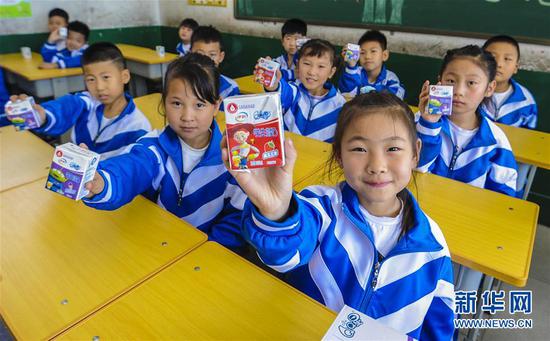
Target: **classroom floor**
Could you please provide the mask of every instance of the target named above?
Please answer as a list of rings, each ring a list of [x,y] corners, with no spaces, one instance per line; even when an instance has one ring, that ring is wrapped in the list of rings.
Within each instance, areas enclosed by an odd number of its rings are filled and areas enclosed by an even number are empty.
[[[533,321],[533,329],[515,330],[504,329],[496,330],[487,330],[482,341],[500,341],[531,340],[536,341],[541,340],[548,340],[550,333],[550,228],[543,225],[539,225],[537,231],[529,279],[527,286],[522,289],[532,290],[533,294],[533,313],[529,316],[522,316],[519,318],[531,318]],[[13,341],[1,318],[0,319],[0,340],[5,341]],[[504,313],[497,313],[494,318],[514,318],[510,314]],[[503,287],[507,292],[515,287],[504,284]]]

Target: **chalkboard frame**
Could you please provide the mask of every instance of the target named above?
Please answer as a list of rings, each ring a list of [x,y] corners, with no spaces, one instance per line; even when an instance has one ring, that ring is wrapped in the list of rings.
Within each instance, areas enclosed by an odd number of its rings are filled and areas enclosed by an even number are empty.
[[[454,36],[459,37],[485,39],[485,40],[497,34],[480,33],[463,31],[457,31],[441,29],[434,29],[396,25],[361,23],[354,23],[326,20],[328,21],[311,20],[307,20],[308,24],[337,27],[358,28],[381,30],[393,32],[402,32],[428,34]],[[240,15],[238,13],[238,2],[243,0],[233,0],[233,13],[235,19],[255,21],[274,22],[284,22],[290,18]],[[514,35],[513,36],[518,42],[550,46],[550,39],[539,38]]]

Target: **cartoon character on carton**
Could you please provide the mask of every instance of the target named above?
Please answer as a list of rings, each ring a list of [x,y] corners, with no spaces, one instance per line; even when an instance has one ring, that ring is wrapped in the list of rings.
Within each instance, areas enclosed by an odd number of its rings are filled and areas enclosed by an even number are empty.
[[[238,165],[240,169],[246,169],[248,168],[247,164],[249,160],[256,159],[260,153],[259,149],[252,145],[247,142],[252,130],[252,125],[247,124],[235,127],[230,133],[230,136],[239,144],[231,149],[232,165]]]
[[[48,179],[46,185],[47,188],[55,192],[57,192],[63,194],[63,185],[67,180],[67,179],[61,171],[57,169],[53,168],[52,168],[49,173]]]

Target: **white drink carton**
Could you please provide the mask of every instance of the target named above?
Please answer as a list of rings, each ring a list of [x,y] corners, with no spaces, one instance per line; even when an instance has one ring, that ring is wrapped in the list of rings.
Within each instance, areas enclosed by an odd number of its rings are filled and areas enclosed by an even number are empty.
[[[352,61],[356,61],[359,59],[360,51],[360,46],[356,44],[350,43],[348,43],[347,46],[347,50],[345,55],[346,59],[347,60]]]
[[[92,181],[100,159],[100,154],[94,152],[80,147],[70,142],[56,147],[48,178],[45,187],[50,190],[75,200],[79,200],[90,192],[84,188],[86,183]]]
[[[230,168],[234,170],[240,170],[279,166],[283,166],[285,161],[284,136],[281,101],[279,93],[267,93],[265,94],[235,96],[224,99],[225,116]]]
[[[430,85],[429,94],[429,100],[427,105],[426,110],[429,114],[451,115],[452,111],[453,90],[453,86],[435,85]]]
[[[28,97],[24,100],[17,100],[16,102],[8,101],[5,105],[4,109],[7,117],[18,131],[37,128],[41,125],[39,113],[33,108],[35,102],[33,97]]]
[[[273,86],[275,82],[276,78],[276,73],[280,66],[280,64],[274,61],[263,58],[259,58],[258,67],[256,76],[264,87],[269,88]]]

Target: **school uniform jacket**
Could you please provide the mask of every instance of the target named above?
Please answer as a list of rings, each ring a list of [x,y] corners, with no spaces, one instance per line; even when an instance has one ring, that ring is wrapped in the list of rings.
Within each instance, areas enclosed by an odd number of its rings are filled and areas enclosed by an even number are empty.
[[[240,91],[237,83],[232,79],[226,76],[222,75],[220,75],[220,96],[223,100],[224,99],[228,97],[235,96],[240,94]],[[224,111],[223,101],[220,107],[220,111]]]
[[[151,125],[145,116],[135,105],[132,98],[128,93],[124,95],[128,103],[119,116],[104,127],[100,128],[103,118],[104,105],[96,99],[88,92],[82,92],[74,95],[69,94],[54,100],[43,103],[42,105],[46,113],[46,122],[35,131],[55,136],[59,136],[72,128],[71,141],[76,144],[85,143],[90,150],[101,154],[101,158],[105,159],[124,152],[127,146],[135,142],[142,136],[151,130]]]
[[[57,50],[57,45],[46,42],[43,46],[41,50],[41,54],[43,58],[44,62],[53,63],[57,63],[58,67],[62,69],[67,68],[82,67],[81,58],[84,51],[88,48],[87,44],[83,45],[79,50],[70,51],[66,48],[60,51]]]
[[[360,209],[357,194],[345,181],[335,187],[319,186],[306,187],[299,195],[293,194],[294,213],[282,222],[268,221],[248,200],[243,211],[243,225],[245,238],[253,244],[263,262],[279,272],[287,272],[290,283],[311,297],[337,312],[346,304],[392,328],[419,340],[450,340],[453,334],[454,304],[454,291],[451,260],[447,245],[437,224],[423,213],[411,194],[415,222],[410,230],[385,257],[381,258],[375,246],[372,232]]]
[[[503,131],[486,117],[480,115],[480,125],[478,131],[462,151],[458,151],[452,140],[448,118],[444,115],[438,122],[432,123],[427,121],[420,117],[417,126],[418,137],[422,140],[422,145],[418,169],[422,172],[429,172],[456,180],[478,187],[492,190],[512,196],[516,196],[517,176],[517,165],[508,140]]]
[[[339,81],[338,86],[339,89],[344,95],[353,97],[360,94],[369,92],[373,90],[377,92],[388,91],[394,94],[402,100],[405,96],[405,90],[396,74],[389,70],[383,65],[380,73],[374,83],[369,83],[367,72],[358,64],[354,67],[346,66],[346,67]]]
[[[186,55],[186,54],[190,52],[190,51],[185,49],[183,43],[181,42],[179,42],[176,47],[176,50],[180,57],[182,57]]]
[[[295,70],[297,62],[297,55],[296,53],[293,57],[293,62],[290,66],[288,63],[287,55],[285,52],[274,60],[275,61],[280,64],[280,69],[283,79],[287,81],[288,82],[295,81],[296,79],[295,74]]]
[[[535,129],[537,122],[537,114],[538,112],[536,103],[531,93],[523,86],[512,79],[510,79],[513,90],[509,97],[503,102],[499,108],[496,107],[491,97],[484,100],[480,106],[480,113],[484,115],[493,121],[512,126],[531,129]]]
[[[114,210],[131,201],[135,196],[142,194],[159,205],[207,234],[210,239],[229,247],[240,247],[243,242],[240,231],[242,209],[246,197],[222,162],[220,144],[222,136],[215,121],[211,125],[212,135],[209,146],[202,158],[189,174],[183,172],[182,150],[180,140],[176,133],[168,126],[161,131],[155,130],[140,139],[128,153],[99,163],[99,173],[105,181],[105,189],[90,199],[83,200],[87,205],[104,210]]]
[[[337,89],[329,81],[324,85],[328,92],[321,101],[313,106],[311,96],[306,88],[301,83],[287,82],[281,79],[279,89],[281,96],[284,124],[286,130],[308,137],[327,142],[332,142],[334,135],[338,116],[342,107],[347,102]]]

